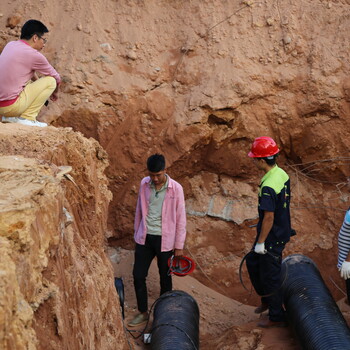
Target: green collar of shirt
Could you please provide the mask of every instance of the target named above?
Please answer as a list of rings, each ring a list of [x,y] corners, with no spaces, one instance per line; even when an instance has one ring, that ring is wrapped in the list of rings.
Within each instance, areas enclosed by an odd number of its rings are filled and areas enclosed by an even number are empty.
[[[264,187],[269,187],[273,189],[277,195],[286,187],[286,183],[289,179],[289,177],[287,173],[276,165],[274,167],[267,172],[261,180],[259,187],[260,188],[259,193],[261,196],[261,192]]]
[[[280,168],[276,165],[266,173],[261,180],[260,185],[260,186],[271,176],[278,171],[278,168]]]

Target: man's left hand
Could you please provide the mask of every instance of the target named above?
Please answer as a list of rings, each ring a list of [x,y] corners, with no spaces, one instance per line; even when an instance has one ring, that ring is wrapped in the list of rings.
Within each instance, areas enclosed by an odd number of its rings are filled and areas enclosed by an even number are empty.
[[[53,92],[51,96],[50,97],[51,100],[53,101],[57,101],[58,99],[58,92]]]
[[[57,85],[55,89],[51,95],[50,98],[52,101],[57,101],[58,99],[59,85]]]
[[[341,267],[341,277],[345,279],[346,280],[350,278],[350,262],[346,261],[344,261]]]
[[[265,244],[264,242],[262,243],[256,243],[254,250],[255,253],[260,254],[266,254]]]
[[[183,249],[175,249],[174,252],[174,256],[183,256]]]

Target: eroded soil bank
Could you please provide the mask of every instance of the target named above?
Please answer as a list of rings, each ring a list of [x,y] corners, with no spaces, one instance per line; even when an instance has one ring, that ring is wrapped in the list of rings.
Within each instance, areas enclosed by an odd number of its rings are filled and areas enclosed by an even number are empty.
[[[120,313],[118,297],[113,284],[113,271],[105,250],[105,237],[108,203],[111,197],[104,171],[108,163],[105,153],[95,140],[88,140],[70,129],[42,128],[2,124],[0,130],[0,189],[0,250],[1,281],[0,288],[0,349],[127,349]]]

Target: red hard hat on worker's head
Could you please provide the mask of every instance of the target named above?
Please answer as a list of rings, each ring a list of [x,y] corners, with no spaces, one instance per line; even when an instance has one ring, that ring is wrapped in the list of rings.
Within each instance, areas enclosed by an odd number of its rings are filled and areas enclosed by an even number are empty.
[[[190,273],[195,269],[195,263],[191,258],[184,256],[172,256],[172,257],[168,259],[169,272],[168,273],[169,275],[173,274],[179,276],[185,276]]]
[[[249,157],[258,158],[263,158],[273,156],[279,153],[279,149],[275,141],[271,138],[266,136],[262,136],[255,139],[252,145],[251,150],[248,154]]]

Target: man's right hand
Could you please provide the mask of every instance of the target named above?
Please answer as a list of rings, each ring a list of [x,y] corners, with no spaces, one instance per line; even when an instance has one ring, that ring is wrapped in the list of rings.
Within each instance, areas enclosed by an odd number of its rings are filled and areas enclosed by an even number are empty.
[[[350,262],[346,261],[344,261],[341,267],[341,277],[345,279],[346,280],[350,278]]]

